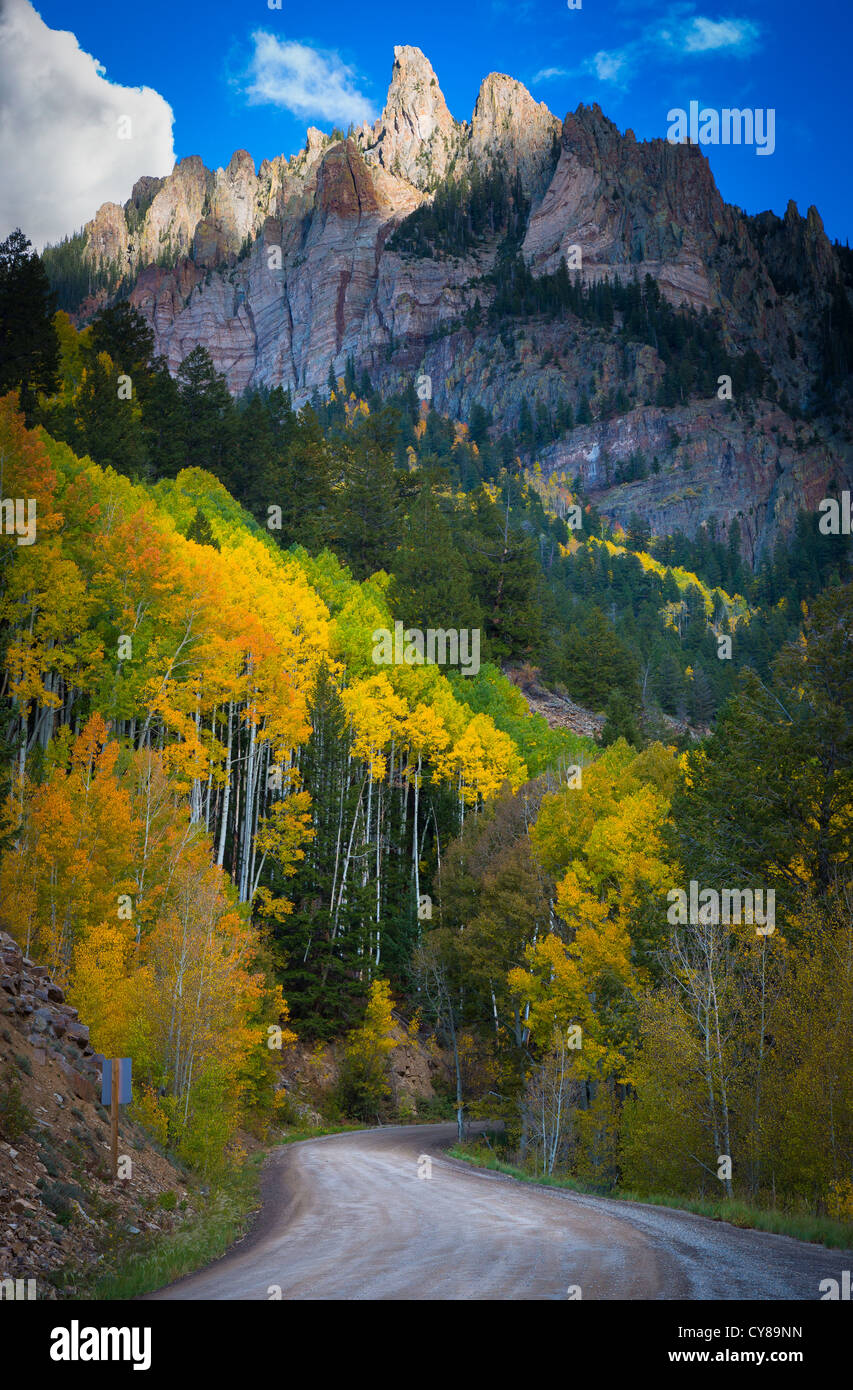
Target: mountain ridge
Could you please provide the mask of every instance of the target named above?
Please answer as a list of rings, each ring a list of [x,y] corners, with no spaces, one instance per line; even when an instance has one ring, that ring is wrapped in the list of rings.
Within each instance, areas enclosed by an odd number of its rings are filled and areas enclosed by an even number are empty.
[[[174,374],[192,349],[204,346],[233,393],[282,385],[301,406],[350,363],[385,395],[404,389],[421,371],[430,377],[432,406],[465,422],[481,406],[495,430],[520,436],[527,409],[541,422],[536,439],[516,443],[522,459],[537,457],[547,477],[572,469],[605,514],[624,521],[627,506],[688,534],[713,519],[725,531],[737,515],[750,562],[794,523],[795,515],[852,477],[849,374],[853,351],[850,269],[826,236],[818,210],[750,216],[723,201],[701,147],[622,134],[597,106],[580,106],[561,121],[512,77],[492,73],[483,80],[470,122],[452,117],[429,60],[415,47],[397,46],[386,104],[374,125],[328,136],[311,126],[302,152],[255,165],[247,151],[237,150],[225,168],[209,171],[197,156],[184,157],[165,180],[139,179],[125,208],[106,203],[84,229],[82,257],[92,273],[108,282],[76,308],[82,322],[106,302],[118,276]],[[685,376],[678,342],[662,352],[655,325],[628,332],[620,303],[599,322],[562,307],[546,313],[495,306],[518,264],[546,294],[568,258],[576,286],[657,284],[661,300],[686,314],[684,333],[691,338],[690,312],[711,316],[719,348],[719,381],[736,378],[754,357],[753,383],[735,399],[717,400]],[[615,472],[643,447],[647,474],[656,460],[666,486],[633,485],[629,497],[615,492],[606,468],[592,468],[606,435]],[[417,247],[401,248],[395,233],[429,208],[450,227],[444,249],[426,226]],[[841,315],[841,370],[828,382],[825,362]],[[810,441],[797,443],[802,415],[810,420]]]

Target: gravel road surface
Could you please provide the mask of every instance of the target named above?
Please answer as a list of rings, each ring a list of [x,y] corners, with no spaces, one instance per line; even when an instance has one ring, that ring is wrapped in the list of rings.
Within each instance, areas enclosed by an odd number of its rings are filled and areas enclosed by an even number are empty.
[[[739,1228],[679,1211],[539,1188],[447,1158],[443,1151],[455,1138],[455,1125],[432,1126],[390,1127],[325,1137],[282,1147],[267,1161],[262,1206],[252,1230],[218,1262],[148,1297],[159,1299],[247,1300],[288,1299],[345,1299],[470,1300],[567,1299],[570,1286],[579,1286],[583,1300],[821,1299],[820,1282],[853,1268],[853,1254]],[[420,1156],[430,1157],[431,1178],[418,1176],[427,1166]]]

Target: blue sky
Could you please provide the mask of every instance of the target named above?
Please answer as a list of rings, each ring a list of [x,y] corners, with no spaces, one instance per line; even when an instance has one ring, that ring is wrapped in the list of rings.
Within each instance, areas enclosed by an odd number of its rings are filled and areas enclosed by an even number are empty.
[[[177,4],[172,0],[35,0],[35,8],[49,28],[71,30],[83,51],[97,59],[108,83],[153,89],[172,108],[175,157],[198,153],[209,167],[224,165],[236,148],[246,148],[256,161],[301,149],[309,123],[328,129],[382,109],[396,43],[420,46],[432,63],[451,111],[459,119],[469,119],[482,77],[494,70],[517,77],[560,118],[580,102],[597,102],[622,131],[630,125],[639,139],[666,135],[668,110],[696,100],[702,106],[776,109],[776,148],[771,157],[760,157],[752,147],[705,147],[723,197],[753,212],[769,207],[781,214],[792,197],[802,212],[815,203],[831,238],[846,241],[853,233],[847,141],[853,8],[849,0],[722,0],[718,3],[657,0],[582,0],[582,9],[569,9],[566,0],[435,0],[427,5],[326,2],[309,8],[284,0],[279,11],[263,0]],[[147,155],[143,141],[127,158]],[[157,158],[164,158],[162,128]]]

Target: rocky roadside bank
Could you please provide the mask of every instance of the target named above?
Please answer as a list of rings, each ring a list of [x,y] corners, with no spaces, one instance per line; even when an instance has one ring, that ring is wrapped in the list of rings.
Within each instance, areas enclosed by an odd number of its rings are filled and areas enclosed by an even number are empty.
[[[128,1177],[111,1182],[109,1114],[100,1104],[100,1069],[85,1026],[47,970],[26,957],[12,937],[0,930],[0,1293],[9,1298],[13,1287],[3,1281],[24,1281],[15,1287],[24,1297],[55,1298],[58,1287],[91,1272],[108,1252],[146,1232],[169,1231],[182,1222],[189,1207],[186,1180],[122,1109],[119,1131],[119,1153],[131,1159]]]

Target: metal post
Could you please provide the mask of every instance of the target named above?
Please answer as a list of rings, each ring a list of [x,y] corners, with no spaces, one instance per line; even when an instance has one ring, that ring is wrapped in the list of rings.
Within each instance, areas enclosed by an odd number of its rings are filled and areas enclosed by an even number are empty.
[[[112,1161],[112,1179],[115,1183],[117,1177],[118,1149],[119,1080],[119,1059],[113,1058],[111,1065],[112,1069],[111,1076],[111,1139]]]

